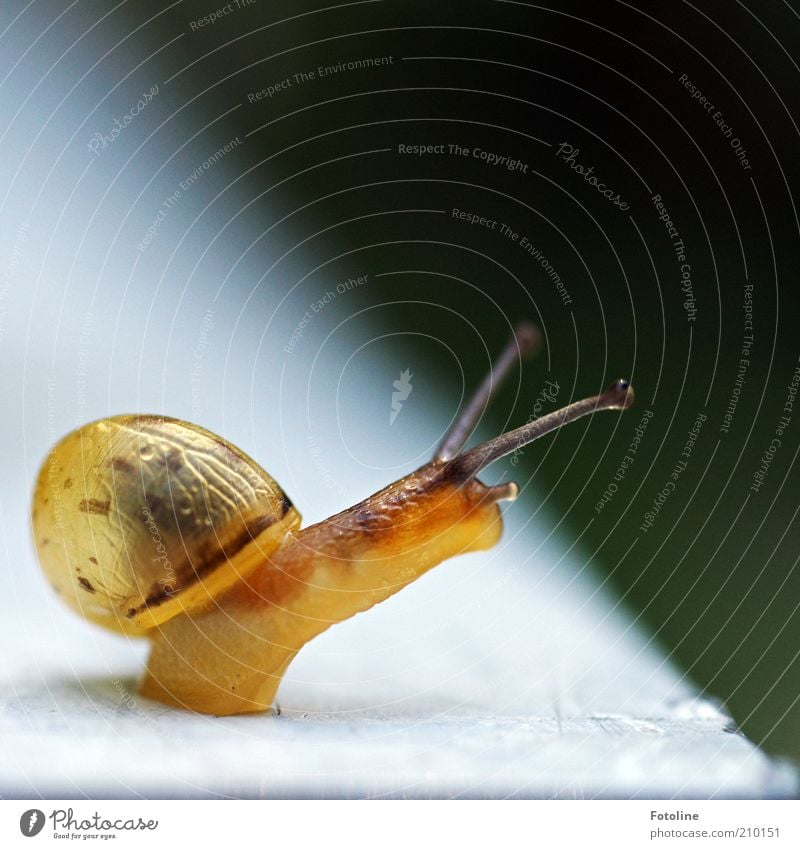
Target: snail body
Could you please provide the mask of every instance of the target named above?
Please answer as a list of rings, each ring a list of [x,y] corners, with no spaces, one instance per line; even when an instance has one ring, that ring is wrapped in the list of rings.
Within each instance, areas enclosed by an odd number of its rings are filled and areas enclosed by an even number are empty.
[[[486,486],[475,477],[482,467],[562,424],[598,409],[622,409],[632,404],[632,389],[622,380],[601,395],[576,403],[465,452],[460,452],[481,412],[514,358],[533,349],[538,339],[529,325],[523,325],[470,403],[449,431],[431,462],[343,512],[302,530],[300,514],[269,474],[243,452],[220,437],[187,422],[156,416],[119,416],[90,423],[69,434],[54,447],[39,473],[33,499],[32,529],[41,567],[58,594],[84,617],[111,630],[148,639],[152,647],[141,689],[143,695],[180,708],[218,715],[263,711],[271,706],[285,670],[303,645],[330,627],[386,599],[447,558],[495,546],[503,530],[498,501],[516,498],[517,485]]]
[[[497,500],[505,491],[496,492],[474,480],[466,489],[442,482],[437,486],[427,486],[414,476],[410,481],[401,482],[334,517],[289,535],[264,565],[220,597],[216,604],[194,614],[173,618],[155,633],[142,694],[172,704],[210,713],[225,714],[263,710],[271,705],[285,669],[303,645],[330,627],[386,599],[448,557],[493,546],[501,536],[502,524]]]

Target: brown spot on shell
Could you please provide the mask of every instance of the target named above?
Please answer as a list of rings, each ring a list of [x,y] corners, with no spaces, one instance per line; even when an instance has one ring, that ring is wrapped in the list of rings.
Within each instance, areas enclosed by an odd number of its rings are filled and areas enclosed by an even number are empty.
[[[177,473],[183,468],[184,462],[182,453],[178,448],[173,448],[168,453],[165,459],[165,465],[170,472]]]
[[[49,538],[45,538],[47,537],[43,538],[42,537],[41,544],[43,546],[45,546],[49,544],[50,542]]]
[[[91,593],[95,593],[96,591],[90,581],[84,577],[79,577],[78,582],[85,590]]]
[[[281,493],[281,501],[282,517],[286,515],[294,506],[292,502],[285,493]]]
[[[65,483],[63,485],[64,489],[69,489],[73,486],[73,482],[71,478],[67,478],[64,482]]]
[[[91,556],[87,559],[89,559],[89,561],[96,565],[98,564],[98,560],[95,557]]]
[[[103,515],[107,515],[110,508],[110,500],[103,501],[96,499],[82,499],[79,504],[79,508],[80,512]]]
[[[134,467],[129,461],[124,458],[119,456],[115,456],[110,460],[111,467],[116,471],[127,473],[131,473],[134,471]]]

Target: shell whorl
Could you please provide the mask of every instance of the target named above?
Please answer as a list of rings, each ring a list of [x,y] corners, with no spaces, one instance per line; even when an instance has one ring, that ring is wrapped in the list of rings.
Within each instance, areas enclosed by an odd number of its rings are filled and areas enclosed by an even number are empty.
[[[200,427],[176,419],[141,415],[124,415],[93,422],[69,434],[54,447],[40,470],[34,495],[33,534],[43,571],[60,596],[82,615],[109,628],[127,633],[142,633],[181,612],[201,610],[270,555],[288,532],[300,526],[300,516],[277,483],[255,462],[230,443]]]

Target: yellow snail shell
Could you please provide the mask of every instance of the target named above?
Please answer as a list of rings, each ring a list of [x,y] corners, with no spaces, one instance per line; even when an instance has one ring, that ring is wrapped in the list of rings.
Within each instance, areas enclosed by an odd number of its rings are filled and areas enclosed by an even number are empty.
[[[116,631],[139,635],[180,613],[199,610],[265,560],[290,530],[299,528],[301,517],[276,482],[255,462],[230,443],[200,427],[180,420],[156,416],[122,415],[88,424],[69,434],[53,448],[40,471],[35,489],[32,516],[35,543],[44,573],[62,599],[87,618]]]

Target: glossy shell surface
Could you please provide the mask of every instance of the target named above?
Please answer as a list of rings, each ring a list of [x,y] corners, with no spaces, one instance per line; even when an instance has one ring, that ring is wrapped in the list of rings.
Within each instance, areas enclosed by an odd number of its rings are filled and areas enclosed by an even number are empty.
[[[230,443],[200,427],[176,419],[141,415],[123,415],[90,423],[66,436],[49,454],[40,471],[35,488],[32,521],[35,544],[44,573],[62,599],[92,621],[126,633],[141,633],[185,611],[196,611],[212,605],[216,597],[264,561],[300,523],[300,516],[276,482],[255,462]]]

